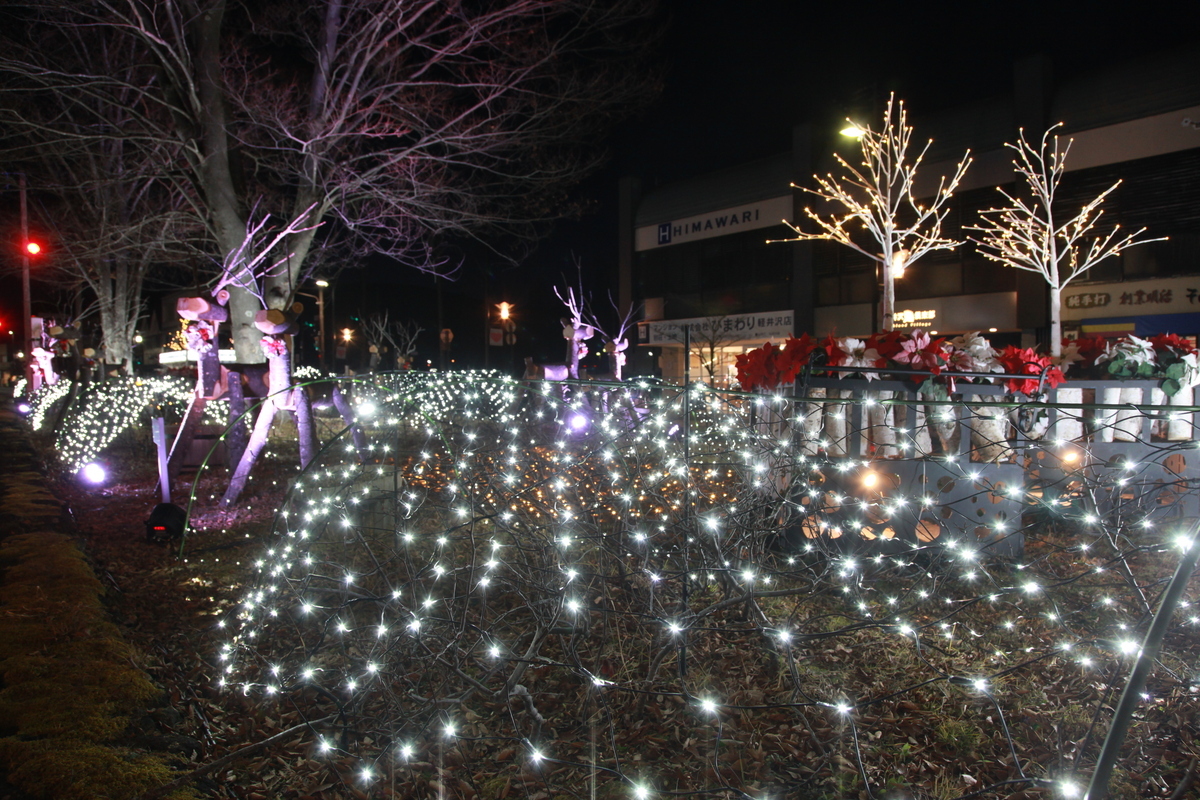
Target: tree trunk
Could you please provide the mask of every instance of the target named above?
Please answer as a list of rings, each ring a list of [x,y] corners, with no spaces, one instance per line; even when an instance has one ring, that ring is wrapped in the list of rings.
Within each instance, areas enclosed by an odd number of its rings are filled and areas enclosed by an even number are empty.
[[[1062,356],[1061,304],[1061,287],[1051,284],[1049,289],[1050,347],[1050,354],[1057,359]]]
[[[242,373],[234,371],[227,371],[227,397],[229,408],[229,422],[226,440],[229,463],[234,464],[239,463],[247,445],[249,419],[245,418],[246,407],[244,387],[242,381]]]
[[[294,399],[299,445],[300,466],[302,470],[308,467],[316,453],[316,440],[311,401],[305,388],[292,385],[292,394]],[[289,374],[289,384],[291,384],[291,379]]]
[[[254,326],[255,316],[262,306],[259,300],[245,289],[229,286],[230,298],[228,305],[230,316],[231,333],[237,362],[245,364],[261,363],[265,359],[260,343],[262,333]]]
[[[235,187],[231,167],[224,82],[221,73],[221,31],[225,6],[224,0],[212,0],[193,17],[189,28],[195,42],[195,70],[196,92],[203,107],[198,134],[203,154],[199,169],[204,195],[222,255],[227,258],[239,249],[246,237],[246,224]],[[231,334],[239,363],[260,363],[265,359],[259,344],[260,333],[253,327],[254,316],[262,306],[257,298],[243,288],[231,286],[229,303]]]
[[[882,288],[881,307],[881,331],[888,332],[893,330],[895,294],[894,280],[890,263],[886,258],[881,264]]]

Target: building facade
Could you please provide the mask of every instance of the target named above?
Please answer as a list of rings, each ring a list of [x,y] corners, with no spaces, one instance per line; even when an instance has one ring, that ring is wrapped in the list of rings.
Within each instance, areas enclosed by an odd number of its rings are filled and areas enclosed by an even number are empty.
[[[919,170],[917,195],[931,195],[969,149],[974,162],[955,195],[943,234],[963,241],[982,210],[1004,203],[996,187],[1020,193],[1009,147],[1023,127],[1032,142],[1056,122],[1060,136],[1071,140],[1066,172],[1058,193],[1060,208],[1069,213],[1119,180],[1121,185],[1107,198],[1098,230],[1117,224],[1166,240],[1133,247],[1097,266],[1063,290],[1062,317],[1067,335],[1200,334],[1200,80],[1200,44],[1059,83],[1054,82],[1050,61],[1039,56],[1016,63],[1011,92],[927,115],[910,108],[915,144],[933,139]],[[816,199],[791,184],[812,185],[812,174],[837,172],[831,154],[837,148],[853,162],[857,144],[805,123],[794,127],[792,151],[643,192],[636,177],[621,181],[621,300],[645,305],[639,340],[666,377],[729,379],[736,354],[781,336],[778,322],[790,318],[793,333],[869,335],[879,312],[876,263],[846,247],[828,241],[782,242],[792,235],[783,220],[804,225],[803,210]],[[921,328],[943,336],[983,330],[998,344],[1044,342],[1048,328],[1048,292],[1043,278],[986,261],[969,243],[952,250],[932,253],[911,264],[896,285],[896,328]]]

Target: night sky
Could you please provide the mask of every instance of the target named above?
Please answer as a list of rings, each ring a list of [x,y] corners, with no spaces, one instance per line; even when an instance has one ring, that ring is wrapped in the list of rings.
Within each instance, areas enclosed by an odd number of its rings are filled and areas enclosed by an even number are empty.
[[[794,124],[804,121],[836,131],[859,98],[892,91],[905,100],[919,139],[922,114],[1010,91],[1014,60],[1038,53],[1050,54],[1056,79],[1065,79],[1156,50],[1200,41],[1189,25],[1181,23],[1179,3],[1139,3],[1118,13],[1106,13],[1099,5],[1076,2],[885,2],[819,3],[782,0],[666,0],[670,20],[662,50],[666,81],[660,101],[620,127],[611,139],[609,165],[580,188],[597,213],[577,222],[563,222],[529,262],[528,271],[552,280],[573,274],[572,258],[578,256],[592,275],[602,297],[615,282],[617,251],[616,180],[623,175],[639,175],[644,189],[788,150]],[[548,288],[540,294],[547,315],[558,316]]]
[[[1014,59],[1039,52],[1051,54],[1057,79],[1198,38],[1180,15],[1183,3],[1142,2],[1108,14],[1097,4],[1053,2],[964,3],[864,2],[823,4],[782,0],[666,0],[667,26],[660,49],[665,88],[658,102],[622,124],[609,139],[607,165],[577,189],[592,213],[558,224],[552,236],[514,267],[492,257],[468,256],[458,283],[444,289],[444,320],[455,329],[461,359],[474,363],[482,349],[482,275],[488,273],[488,292],[518,303],[526,329],[516,355],[561,359],[556,321],[561,312],[550,287],[574,276],[576,259],[584,268],[584,283],[598,305],[607,306],[607,293],[615,288],[616,240],[616,181],[623,174],[639,175],[645,188],[786,150],[794,123],[836,126],[863,93],[897,91],[910,108],[910,120],[921,134],[921,114],[1009,90]],[[376,269],[342,273],[338,303],[339,316],[362,301],[364,311],[388,296],[401,316],[417,317],[428,330],[425,350],[434,351],[435,295],[412,275]],[[6,280],[3,286],[5,320],[19,304],[19,285]]]

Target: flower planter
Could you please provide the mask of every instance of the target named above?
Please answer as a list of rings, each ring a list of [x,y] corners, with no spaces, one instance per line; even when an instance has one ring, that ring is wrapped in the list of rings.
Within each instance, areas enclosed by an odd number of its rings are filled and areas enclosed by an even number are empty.
[[[1178,337],[1129,338],[1113,342],[1086,340],[1066,345],[1062,362],[1028,349],[1009,347],[998,353],[977,333],[946,342],[920,332],[876,334],[865,340],[789,338],[781,348],[771,344],[738,357],[739,379],[745,387],[781,385],[810,370],[886,379],[869,381],[859,377],[807,377],[797,391],[797,452],[829,459],[822,479],[823,505],[811,504],[805,531],[869,540],[919,542],[973,534],[983,547],[1015,557],[1021,553],[1022,516],[1034,502],[1052,513],[1059,505],[1083,507],[1082,519],[1099,515],[1119,525],[1172,516],[1200,516],[1200,457],[1193,456],[1197,414],[1183,410],[1195,404],[1195,386],[1200,380],[1200,354]],[[1066,380],[1062,370],[1103,376],[1098,379]],[[854,476],[870,471],[878,485],[865,486]],[[937,400],[939,391],[953,391],[953,400]],[[908,370],[911,380],[890,379]]]

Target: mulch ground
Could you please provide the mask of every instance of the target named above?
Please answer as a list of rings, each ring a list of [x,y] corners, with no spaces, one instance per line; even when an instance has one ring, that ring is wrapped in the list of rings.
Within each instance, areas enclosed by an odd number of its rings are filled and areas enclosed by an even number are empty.
[[[226,469],[217,467],[201,480],[186,474],[173,499],[182,506],[194,490],[192,519],[195,529],[185,541],[181,558],[179,542],[156,544],[145,537],[145,521],[160,498],[154,464],[145,452],[130,452],[109,460],[116,473],[102,489],[86,487],[65,475],[54,481],[55,493],[71,507],[84,550],[107,589],[111,615],[141,656],[140,666],[163,691],[164,704],[129,726],[127,746],[176,753],[199,767],[240,752],[299,724],[298,713],[256,706],[214,689],[215,658],[218,648],[217,623],[250,572],[245,561],[256,553],[287,480],[295,471],[295,459],[267,458],[258,468],[246,495],[234,510],[221,511],[215,502],[226,481]],[[193,789],[202,796],[246,800],[271,797],[322,800],[361,796],[353,787],[344,786],[335,765],[310,759],[310,742],[299,732],[272,746],[232,758],[229,765],[194,780]]]

